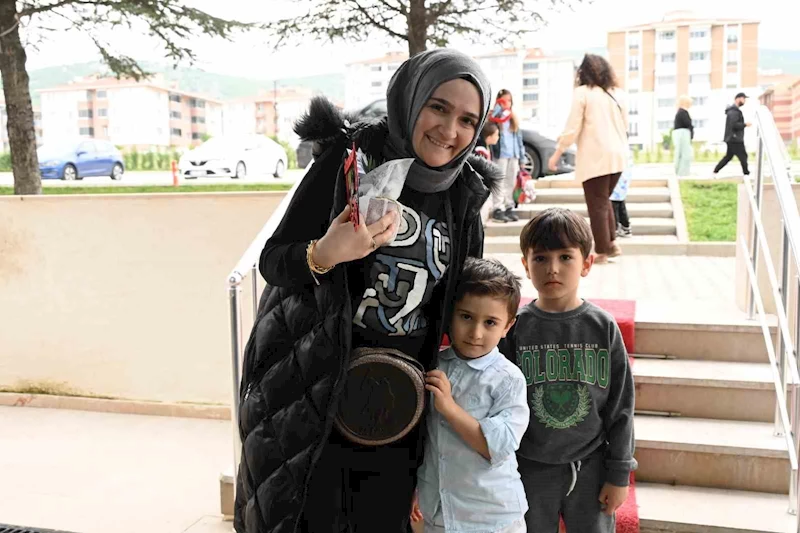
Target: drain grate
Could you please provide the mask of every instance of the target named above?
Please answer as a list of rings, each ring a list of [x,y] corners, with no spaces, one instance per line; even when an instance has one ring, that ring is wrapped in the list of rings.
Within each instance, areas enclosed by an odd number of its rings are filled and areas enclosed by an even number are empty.
[[[14,526],[10,525],[0,524],[0,533],[71,533],[69,532],[56,530],[36,528],[30,527]]]

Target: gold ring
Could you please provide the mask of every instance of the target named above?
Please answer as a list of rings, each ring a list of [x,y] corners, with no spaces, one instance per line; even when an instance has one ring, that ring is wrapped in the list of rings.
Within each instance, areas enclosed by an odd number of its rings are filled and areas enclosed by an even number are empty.
[[[373,237],[371,240],[371,246],[374,251],[377,247],[377,245]]]

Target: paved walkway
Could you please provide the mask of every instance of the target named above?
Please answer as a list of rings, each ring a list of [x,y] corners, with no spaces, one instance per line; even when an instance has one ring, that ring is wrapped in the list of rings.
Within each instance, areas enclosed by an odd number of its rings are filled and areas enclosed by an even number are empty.
[[[219,474],[233,461],[232,432],[230,422],[30,408],[0,407],[0,523],[63,530],[80,533],[230,533],[233,524],[220,520]]]

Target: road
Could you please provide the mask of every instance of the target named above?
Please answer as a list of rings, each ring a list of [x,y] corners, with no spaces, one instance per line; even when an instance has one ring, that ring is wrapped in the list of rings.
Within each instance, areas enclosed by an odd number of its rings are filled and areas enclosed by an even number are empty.
[[[95,177],[77,181],[43,180],[43,187],[96,186],[123,186],[172,185],[172,177],[169,171],[141,171],[126,173],[121,181],[114,181],[107,177]],[[260,183],[291,184],[304,175],[305,170],[288,170],[283,178],[277,179],[270,175],[266,176],[249,176],[245,179],[240,181],[229,178],[205,178],[189,180],[180,179],[180,184],[193,185],[207,185]],[[672,163],[651,163],[649,164],[639,164],[634,167],[634,179],[660,178],[672,176],[674,172]],[[710,178],[715,164],[711,163],[694,163],[691,168],[691,175],[687,179],[697,179]],[[725,167],[720,173],[720,177],[736,177],[741,176],[741,167],[736,159]],[[13,177],[11,173],[0,173],[0,186],[13,186]],[[793,176],[800,176],[800,161],[794,161],[791,168]],[[559,175],[559,179],[573,179],[574,173]],[[755,165],[751,162],[751,172],[755,172]]]
[[[71,181],[55,180],[43,180],[44,187],[124,186],[173,185],[172,176],[170,171],[142,171],[125,173],[121,181],[114,181],[109,177],[88,177],[82,180]],[[292,184],[304,174],[305,170],[287,170],[283,178],[277,179],[270,175],[266,176],[249,176],[243,180],[236,180],[229,178],[220,178],[180,179],[179,183],[183,185],[208,185],[262,183],[285,184]],[[0,172],[0,186],[13,186],[13,174]]]

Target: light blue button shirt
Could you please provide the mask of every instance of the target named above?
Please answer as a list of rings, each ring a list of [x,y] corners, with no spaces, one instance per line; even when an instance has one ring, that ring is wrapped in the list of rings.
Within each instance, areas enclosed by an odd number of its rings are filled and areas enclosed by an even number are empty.
[[[429,521],[441,505],[447,533],[490,533],[495,532],[523,517],[528,508],[526,496],[521,482],[515,453],[528,426],[530,413],[526,396],[526,381],[520,369],[504,357],[497,348],[481,358],[466,360],[459,358],[451,347],[439,353],[438,368],[448,376],[455,402],[479,422],[488,445],[491,461],[486,459],[468,445],[435,409],[432,393],[429,399],[428,433],[423,464],[418,472],[419,504],[424,517]]]

